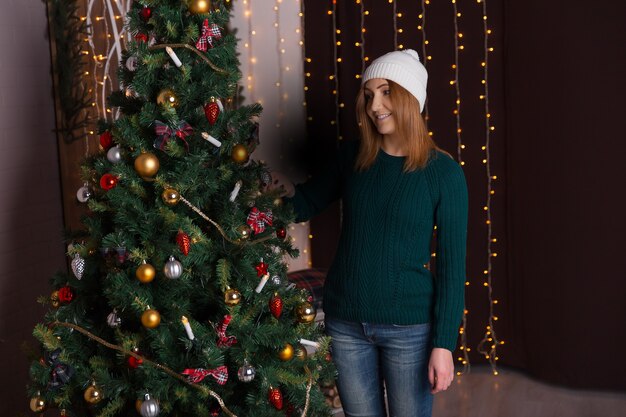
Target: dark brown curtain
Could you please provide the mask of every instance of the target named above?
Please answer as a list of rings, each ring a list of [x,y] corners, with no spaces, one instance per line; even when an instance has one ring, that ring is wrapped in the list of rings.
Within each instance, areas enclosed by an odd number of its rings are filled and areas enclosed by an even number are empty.
[[[625,364],[618,359],[626,340],[626,257],[619,252],[626,248],[626,199],[621,195],[626,185],[623,159],[626,154],[625,136],[620,122],[624,117],[625,32],[619,19],[626,12],[623,2],[564,2],[492,0],[488,1],[489,42],[489,104],[492,126],[488,164],[494,179],[490,210],[493,242],[491,258],[497,334],[505,343],[498,351],[501,364],[517,367],[547,381],[575,387],[626,391]],[[354,44],[361,41],[361,5],[353,1],[337,1],[334,15],[339,32],[333,38],[332,1],[306,0],[305,4],[307,92],[308,138],[303,161],[314,174],[339,141],[358,139],[353,106],[360,82],[354,75],[361,73],[361,50]],[[467,274],[468,346],[472,348],[472,363],[486,363],[475,351],[488,326],[489,302],[484,273],[488,266],[487,201],[486,127],[481,64],[484,52],[483,13],[481,2],[457,2],[463,49],[459,56],[462,140],[465,147],[461,153],[470,194]],[[449,83],[454,77],[454,16],[451,2],[433,2],[425,8],[429,82],[428,95],[429,127],[437,144],[458,158],[455,110],[456,91]],[[393,3],[365,0],[365,54],[372,59],[394,48]],[[339,218],[337,205],[312,222],[312,258],[315,267],[328,267],[333,257],[339,230]],[[397,0],[398,43],[423,55],[420,25],[421,2]],[[334,103],[335,40],[339,40],[337,72],[339,110]]]

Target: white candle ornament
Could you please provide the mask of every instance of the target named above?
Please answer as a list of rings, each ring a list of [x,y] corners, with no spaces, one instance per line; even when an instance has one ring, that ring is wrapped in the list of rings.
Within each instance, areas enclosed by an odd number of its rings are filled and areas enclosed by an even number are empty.
[[[219,148],[222,144],[219,140],[213,137],[207,133],[206,132],[202,132],[201,135],[203,138],[215,146]]]
[[[306,346],[310,346],[315,348],[319,348],[319,343],[314,341],[312,341],[305,339],[300,339],[299,343]]]
[[[270,276],[269,274],[265,274],[261,279],[260,283],[258,285],[255,290],[256,293],[260,293],[268,281]]]
[[[185,329],[187,336],[190,340],[194,340],[196,338],[195,337],[192,330],[188,320],[185,316],[182,316],[181,321]]]
[[[233,202],[235,201],[240,190],[242,185],[242,181],[240,179],[235,185],[230,195],[230,201]]]
[[[180,61],[178,57],[174,51],[171,47],[167,46],[165,49],[167,53],[170,57],[176,66],[180,68],[182,66],[182,62]]]

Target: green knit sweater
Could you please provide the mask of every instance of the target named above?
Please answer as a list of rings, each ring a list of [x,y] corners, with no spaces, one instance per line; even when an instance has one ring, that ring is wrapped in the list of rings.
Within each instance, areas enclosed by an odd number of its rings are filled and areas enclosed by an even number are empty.
[[[288,200],[293,204],[298,221],[304,221],[325,209],[332,202],[341,197],[343,214],[341,234],[336,255],[325,282],[323,308],[328,317],[357,322],[406,325],[431,322],[433,346],[454,350],[457,342],[459,326],[464,306],[465,265],[467,225],[467,189],[462,169],[451,157],[435,151],[426,167],[409,173],[403,173],[404,157],[395,157],[380,151],[375,162],[366,172],[355,172],[353,167],[358,149],[358,142],[347,142],[340,149],[335,159],[322,174],[297,187],[294,197]],[[431,240],[436,224],[436,274],[432,274],[427,268],[431,255]]]

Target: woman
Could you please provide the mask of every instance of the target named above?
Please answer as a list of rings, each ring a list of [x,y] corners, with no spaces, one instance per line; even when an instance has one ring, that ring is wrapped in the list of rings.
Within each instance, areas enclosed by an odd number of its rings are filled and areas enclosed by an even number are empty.
[[[342,197],[343,223],[336,257],[326,279],[324,291],[324,306],[327,333],[332,337],[332,354],[338,370],[337,386],[346,416],[379,417],[386,416],[384,398],[385,391],[390,415],[396,417],[431,416],[433,394],[448,389],[454,375],[452,353],[456,345],[464,301],[467,212],[467,190],[462,169],[449,155],[437,148],[428,134],[421,112],[426,98],[427,73],[415,50],[393,51],[373,61],[364,73],[356,107],[362,141],[344,143],[334,162],[322,175],[296,187],[278,175],[272,187],[283,187],[287,198],[294,206],[299,222],[318,213],[334,200]],[[436,274],[429,271],[431,237],[436,226]]]

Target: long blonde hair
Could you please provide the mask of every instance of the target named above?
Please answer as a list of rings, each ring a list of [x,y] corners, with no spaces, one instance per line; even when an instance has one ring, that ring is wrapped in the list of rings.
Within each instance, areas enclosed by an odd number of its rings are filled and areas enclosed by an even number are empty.
[[[388,79],[390,90],[390,98],[393,109],[396,130],[402,140],[406,154],[406,159],[404,165],[404,172],[409,172],[425,167],[433,150],[439,149],[429,135],[425,122],[420,111],[420,104],[414,96],[398,84]],[[374,163],[382,144],[382,137],[367,114],[366,108],[367,104],[363,85],[358,92],[356,103],[356,112],[361,138],[361,142],[355,165],[356,171],[365,171]]]

